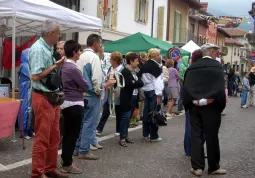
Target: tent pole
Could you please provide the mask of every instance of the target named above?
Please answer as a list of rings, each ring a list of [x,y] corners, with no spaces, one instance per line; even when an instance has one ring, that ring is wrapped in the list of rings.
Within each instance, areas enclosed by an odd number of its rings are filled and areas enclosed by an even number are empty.
[[[16,74],[15,67],[15,53],[16,47],[15,49],[16,43],[15,45],[16,41],[16,16],[17,15],[13,16],[13,20],[12,33],[12,99],[15,99],[15,92],[16,80],[15,82],[16,77],[15,72]],[[14,126],[13,138],[12,142],[16,142],[17,141],[16,138],[15,132],[15,128]]]

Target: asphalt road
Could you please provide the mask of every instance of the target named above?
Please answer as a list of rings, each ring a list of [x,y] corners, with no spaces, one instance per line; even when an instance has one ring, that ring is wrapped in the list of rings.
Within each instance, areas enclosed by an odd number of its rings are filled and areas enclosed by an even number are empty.
[[[168,126],[160,128],[160,135],[164,141],[157,143],[152,143],[142,140],[142,136],[141,129],[134,130],[130,133],[130,137],[135,140],[135,145],[130,145],[126,148],[118,146],[118,137],[114,137],[110,136],[101,138],[100,144],[104,146],[103,150],[95,152],[101,158],[96,161],[75,160],[76,165],[82,168],[84,174],[78,175],[70,175],[70,177],[77,178],[165,178],[190,178],[194,177],[190,172],[190,160],[185,157],[183,148],[184,126],[184,116],[180,116],[168,121]],[[228,174],[223,176],[208,176],[206,171],[202,177],[244,178],[255,178],[255,156],[254,152],[255,144],[255,108],[240,109],[240,98],[230,98],[228,105],[225,111],[226,115],[222,118],[222,122],[220,132],[221,158],[221,167],[227,169]],[[32,141],[26,141],[26,149],[22,150],[20,138],[16,143],[10,142],[11,138],[0,140],[0,171],[0,178],[26,178],[30,177],[31,171],[31,164],[29,164],[29,158],[31,158],[31,149]],[[106,126],[105,135],[113,134],[115,130],[114,119],[110,119]],[[3,170],[7,168],[11,170]],[[19,161],[26,160],[22,162]]]

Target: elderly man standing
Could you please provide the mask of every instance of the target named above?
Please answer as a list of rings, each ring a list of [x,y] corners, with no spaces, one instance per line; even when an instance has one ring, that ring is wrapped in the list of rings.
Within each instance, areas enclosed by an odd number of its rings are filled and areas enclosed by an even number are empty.
[[[226,100],[224,82],[224,72],[222,67],[219,62],[215,60],[216,58],[219,47],[212,44],[206,44],[201,47],[204,57],[200,60],[193,64],[187,69],[184,80],[184,102],[185,108],[189,110],[190,114],[191,130],[191,163],[192,167],[191,172],[197,176],[201,176],[203,171],[205,167],[205,160],[203,144],[203,133],[205,137],[207,149],[208,161],[209,166],[208,171],[209,174],[226,174],[226,170],[220,168],[219,161],[220,163],[220,151],[218,135],[221,122],[221,113],[224,109],[226,105]]]
[[[45,178],[49,177],[60,178],[64,178],[68,177],[67,174],[60,173],[56,171],[57,166],[58,148],[60,140],[59,122],[60,116],[60,107],[56,105],[51,104],[45,96],[50,95],[55,92],[55,90],[51,90],[46,83],[49,74],[61,66],[65,60],[64,57],[57,61],[52,57],[53,51],[53,47],[58,41],[61,36],[60,31],[60,25],[58,22],[47,20],[42,24],[42,37],[35,42],[30,51],[29,55],[30,71],[31,69],[33,91],[32,96],[32,104],[35,116],[35,138],[33,147],[32,158],[32,178]]]
[[[96,142],[95,137],[96,139],[96,129],[99,115],[100,111],[100,105],[102,89],[102,81],[103,77],[101,65],[101,62],[97,54],[101,47],[102,40],[101,36],[95,34],[91,34],[87,39],[87,44],[88,48],[84,50],[84,51],[80,58],[77,62],[77,66],[82,72],[83,76],[89,85],[89,90],[85,94],[85,102],[88,103],[85,111],[82,123],[82,127],[79,139],[77,140],[76,147],[74,152],[74,156],[78,156],[79,159],[96,160],[99,158],[90,152],[90,145],[94,143],[91,142]],[[99,146],[98,143],[95,143],[95,147]]]

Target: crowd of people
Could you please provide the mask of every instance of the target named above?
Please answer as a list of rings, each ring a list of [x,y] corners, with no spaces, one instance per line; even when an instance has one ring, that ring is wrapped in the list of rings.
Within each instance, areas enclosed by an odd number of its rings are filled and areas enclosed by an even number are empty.
[[[59,22],[48,20],[43,23],[42,30],[42,35],[32,46],[29,53],[29,63],[33,90],[32,95],[32,103],[35,119],[34,129],[35,135],[32,156],[32,178],[42,178],[53,177],[64,178],[71,174],[78,174],[82,173],[81,169],[73,163],[73,158],[92,160],[100,159],[92,151],[104,148],[98,142],[97,137],[103,134],[104,127],[110,115],[115,113],[116,119],[116,133],[120,138],[118,144],[122,147],[127,147],[135,142],[129,137],[128,128],[139,120],[142,120],[142,136],[145,141],[158,142],[162,140],[159,134],[159,127],[151,119],[150,112],[155,111],[162,111],[163,103],[167,108],[166,117],[171,118],[185,111],[186,122],[185,124],[184,149],[186,156],[191,158],[191,172],[200,177],[205,169],[205,158],[208,158],[208,174],[226,174],[226,170],[220,167],[220,149],[218,135],[221,122],[222,113],[225,108],[228,97],[233,95],[233,84],[235,73],[230,67],[223,64],[222,60],[218,61],[219,53],[219,47],[212,44],[206,44],[192,54],[192,58],[183,55],[181,65],[177,68],[177,62],[170,59],[163,59],[159,49],[153,48],[146,53],[129,52],[123,56],[120,52],[112,52],[110,58],[111,67],[106,71],[102,68],[104,51],[102,44],[102,38],[96,34],[91,34],[87,39],[87,47],[84,51],[78,42],[71,40],[58,42],[61,36]],[[244,75],[241,107],[245,108],[248,91],[250,91],[252,100],[255,82],[254,67],[251,72]],[[60,114],[63,114],[62,151],[60,172],[56,170],[59,144],[60,140]],[[57,50],[60,55],[58,59],[53,55],[53,47],[57,43]],[[206,144],[207,156],[204,151],[204,144]],[[172,111],[177,104],[177,112]],[[131,119],[135,115],[135,122]],[[101,107],[103,112],[100,118]]]

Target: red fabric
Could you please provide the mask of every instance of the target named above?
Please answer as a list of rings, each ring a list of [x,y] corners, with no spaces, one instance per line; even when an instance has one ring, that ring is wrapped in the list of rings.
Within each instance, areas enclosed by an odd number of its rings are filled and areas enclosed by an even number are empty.
[[[32,178],[38,177],[44,173],[52,172],[56,170],[57,166],[58,149],[60,141],[60,132],[59,128],[60,112],[60,107],[51,105],[43,96],[39,94],[34,92],[32,95],[32,104],[35,116],[35,137],[33,146],[32,159]]]
[[[3,58],[2,56],[3,64],[3,68],[8,69],[6,70],[11,70],[12,68],[12,42],[6,39],[5,39],[3,43]],[[16,45],[15,61],[15,65],[16,67],[20,66],[21,62],[21,55],[22,51],[26,49],[31,46],[34,42],[36,38],[36,35],[31,38],[25,43],[21,46],[20,47]]]

